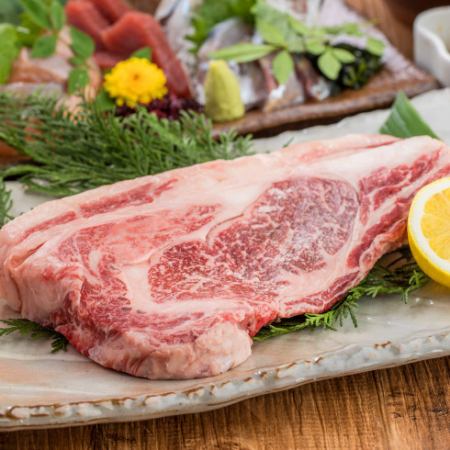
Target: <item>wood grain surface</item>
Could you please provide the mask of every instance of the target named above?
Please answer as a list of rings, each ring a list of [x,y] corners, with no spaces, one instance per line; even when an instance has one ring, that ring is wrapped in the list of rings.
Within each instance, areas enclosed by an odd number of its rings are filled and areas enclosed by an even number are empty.
[[[65,449],[70,450],[137,449],[223,449],[227,450],[286,449],[439,449],[446,450],[450,448],[450,357],[405,366],[311,384],[293,390],[248,400],[213,412],[125,424],[103,425],[55,430],[27,431],[0,434],[0,450],[46,450]],[[349,0],[351,4],[371,17],[375,17],[388,36],[407,56],[411,55],[411,31],[396,20],[387,4],[389,0]]]
[[[166,418],[137,423],[102,425],[68,429],[31,431],[0,434],[0,449],[5,450],[45,450],[64,449],[71,450],[180,449],[222,449],[226,450],[287,449],[436,449],[446,450],[450,448],[450,389],[450,357],[396,368],[315,383],[284,392],[251,399],[232,406],[207,413]]]

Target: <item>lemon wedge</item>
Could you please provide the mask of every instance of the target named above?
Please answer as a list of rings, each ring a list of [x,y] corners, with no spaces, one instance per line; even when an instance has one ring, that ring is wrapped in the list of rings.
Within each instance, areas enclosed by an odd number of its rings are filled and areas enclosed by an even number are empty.
[[[450,287],[450,176],[436,181],[424,187],[416,194],[409,212],[408,225],[408,238],[412,253],[421,269],[431,278],[441,284]]]

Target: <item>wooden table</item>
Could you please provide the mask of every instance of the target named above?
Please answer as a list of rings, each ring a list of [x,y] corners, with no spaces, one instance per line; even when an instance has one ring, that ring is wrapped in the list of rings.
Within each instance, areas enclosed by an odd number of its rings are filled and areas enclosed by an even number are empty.
[[[281,449],[418,449],[439,449],[446,450],[450,448],[450,357],[400,367],[320,382],[281,393],[256,398],[213,412],[154,420],[137,423],[91,426],[78,428],[20,432],[0,434],[0,450],[48,450],[65,449],[70,450],[137,449],[222,449],[226,450]],[[411,31],[405,26],[398,23],[383,0],[350,0],[351,4],[375,18],[391,39],[406,55],[411,55]]]

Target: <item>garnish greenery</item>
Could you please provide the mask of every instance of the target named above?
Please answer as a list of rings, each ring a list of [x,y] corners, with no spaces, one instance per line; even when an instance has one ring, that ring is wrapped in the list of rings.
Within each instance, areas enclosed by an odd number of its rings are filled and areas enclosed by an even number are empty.
[[[212,123],[202,115],[184,113],[178,122],[161,119],[141,108],[134,114],[127,117],[118,117],[113,113],[104,113],[94,104],[85,103],[77,114],[71,115],[53,99],[34,95],[23,100],[3,92],[0,96],[0,139],[31,159],[30,163],[23,163],[4,169],[3,174],[5,179],[18,179],[32,191],[59,197],[77,193],[106,184],[218,159],[231,159],[248,154],[250,150],[250,137],[238,137],[234,131],[226,132],[215,138],[212,132]]]
[[[0,55],[0,84],[4,84],[9,79],[13,64],[19,53],[20,47],[16,27],[7,23],[2,23],[0,26],[0,40],[1,44]]]
[[[277,323],[273,323],[261,329],[259,333],[253,339],[257,341],[262,341],[271,337],[282,335],[309,328],[322,328],[335,330],[337,325],[342,326],[346,318],[350,317],[355,327],[357,327],[356,313],[359,300],[364,297],[374,298],[384,295],[400,295],[405,303],[410,293],[424,286],[429,280],[414,260],[408,247],[388,255],[378,262],[363,281],[357,286],[351,289],[343,300],[332,307],[329,311],[318,314],[307,314],[289,319],[282,320]]]
[[[0,40],[2,44],[0,51],[0,84],[8,81],[12,64],[22,46],[31,47],[31,56],[35,58],[46,58],[52,56],[55,52],[61,32],[66,24],[66,17],[63,5],[60,0],[19,0],[23,12],[20,16],[20,24],[16,26],[11,24],[2,24],[0,31]],[[70,47],[74,55],[70,62],[74,66],[69,75],[68,86],[68,93],[74,93],[85,87],[89,82],[89,75],[87,61],[92,55],[94,51],[94,43],[90,37],[78,29],[70,27]]]
[[[18,332],[21,336],[28,337],[34,340],[43,339],[51,339],[52,354],[62,350],[66,352],[68,344],[66,337],[50,328],[44,327],[36,323],[26,319],[18,319],[1,320],[1,322],[7,326],[0,329],[0,337],[9,335]]]
[[[380,59],[384,51],[384,43],[380,40],[366,35],[358,23],[347,23],[340,26],[327,27],[317,26],[309,26],[293,17],[270,6],[263,0],[257,0],[255,4],[251,9],[258,33],[264,44],[248,43],[241,43],[212,52],[209,56],[216,59],[232,60],[236,62],[248,62],[257,60],[265,56],[273,54],[272,69],[275,77],[279,84],[285,84],[294,70],[294,64],[293,55],[300,54],[307,56],[313,60],[322,74],[330,80],[337,81],[342,70],[347,65],[351,65],[357,62],[354,52],[350,50],[349,46],[335,45],[332,42],[336,35],[343,35],[357,37],[365,41],[364,52],[372,56],[368,59],[376,62],[376,67],[380,68]],[[347,87],[359,87],[348,82]],[[362,67],[358,65],[359,71]]]
[[[215,25],[226,20],[234,17],[239,18],[245,22],[253,24],[254,18],[251,11],[257,0],[204,0],[195,10],[191,21],[193,30],[192,34],[187,37],[194,45],[193,51],[197,52],[208,36]]]

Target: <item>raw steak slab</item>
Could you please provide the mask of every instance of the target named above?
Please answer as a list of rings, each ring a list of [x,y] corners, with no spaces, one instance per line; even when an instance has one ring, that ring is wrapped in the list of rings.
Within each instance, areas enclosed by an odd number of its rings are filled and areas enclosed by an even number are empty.
[[[251,352],[252,337],[263,326],[277,319],[328,309],[363,278],[381,256],[404,243],[407,213],[413,196],[422,185],[450,173],[450,152],[444,143],[425,137],[402,140],[380,135],[353,135],[338,139],[295,145],[271,154],[250,156],[231,161],[218,161],[106,186],[75,196],[43,204],[6,225],[0,232],[0,293],[22,316],[52,327],[66,336],[78,351],[104,366],[148,378],[188,378],[210,376],[227,370],[245,360]]]

